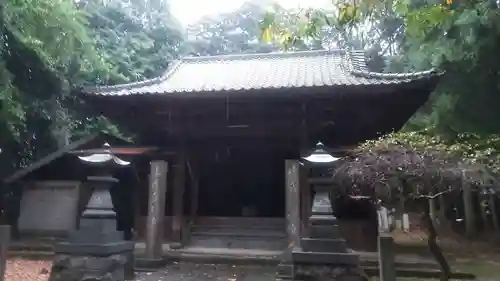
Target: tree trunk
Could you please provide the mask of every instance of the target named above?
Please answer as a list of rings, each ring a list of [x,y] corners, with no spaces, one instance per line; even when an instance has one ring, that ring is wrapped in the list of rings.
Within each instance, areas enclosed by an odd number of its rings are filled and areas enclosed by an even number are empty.
[[[422,214],[424,223],[427,229],[428,235],[428,243],[429,249],[439,265],[441,269],[441,274],[440,281],[448,281],[450,277],[451,273],[450,267],[441,249],[436,241],[437,236],[437,232],[433,223],[430,213],[430,206],[427,206],[426,210]]]

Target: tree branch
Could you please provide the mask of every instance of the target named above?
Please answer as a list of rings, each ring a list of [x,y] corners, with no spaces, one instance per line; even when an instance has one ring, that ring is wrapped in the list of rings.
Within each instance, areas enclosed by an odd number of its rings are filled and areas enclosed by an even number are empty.
[[[453,191],[451,188],[450,190],[446,190],[441,192],[439,192],[433,195],[421,195],[416,197],[417,199],[421,198],[434,199],[442,195],[449,193]]]

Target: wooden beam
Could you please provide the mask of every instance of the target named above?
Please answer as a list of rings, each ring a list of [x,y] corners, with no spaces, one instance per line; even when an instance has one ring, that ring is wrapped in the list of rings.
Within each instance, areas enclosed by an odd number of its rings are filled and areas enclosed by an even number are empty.
[[[159,147],[112,147],[110,148],[97,148],[93,149],[77,150],[73,150],[68,153],[73,154],[90,154],[109,153],[117,155],[138,155],[151,152],[159,149],[157,148]]]
[[[193,170],[193,168],[189,157],[187,160],[187,166],[191,181],[191,207],[190,213],[191,219],[191,221],[194,222],[196,218],[198,212],[199,198],[199,184],[197,172]]]
[[[183,126],[179,126],[163,127],[163,130],[173,135],[178,135],[183,132],[190,137],[203,137],[201,136],[209,137],[226,136],[224,137],[233,136],[235,137],[240,136],[278,136],[296,135],[296,132],[301,130],[300,122],[285,122],[269,120],[267,123],[238,123],[230,124],[218,123],[220,124],[212,123],[198,124],[188,123]]]

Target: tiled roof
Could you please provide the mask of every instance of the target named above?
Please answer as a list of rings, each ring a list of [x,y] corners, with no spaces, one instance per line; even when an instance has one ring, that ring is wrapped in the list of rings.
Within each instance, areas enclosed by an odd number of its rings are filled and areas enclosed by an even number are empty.
[[[163,76],[146,81],[121,85],[89,88],[83,89],[86,94],[109,95],[170,94],[192,92],[231,91],[277,88],[290,88],[336,86],[346,86],[405,83],[431,76],[437,73],[432,70],[414,73],[395,74],[377,73],[367,71],[363,52],[346,52],[339,50],[333,51],[313,51],[282,53],[231,55],[203,57],[194,57],[184,58],[172,64]]]

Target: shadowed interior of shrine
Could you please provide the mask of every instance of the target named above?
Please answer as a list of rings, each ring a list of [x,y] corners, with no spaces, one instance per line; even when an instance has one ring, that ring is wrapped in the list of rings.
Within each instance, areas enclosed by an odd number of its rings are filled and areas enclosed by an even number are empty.
[[[240,145],[228,146],[225,150],[216,151],[211,155],[206,155],[200,174],[199,184],[200,194],[198,216],[234,217],[242,216],[249,217],[284,217],[285,203],[284,196],[285,190],[284,162],[289,153],[284,149],[267,149],[265,142],[250,150]]]

